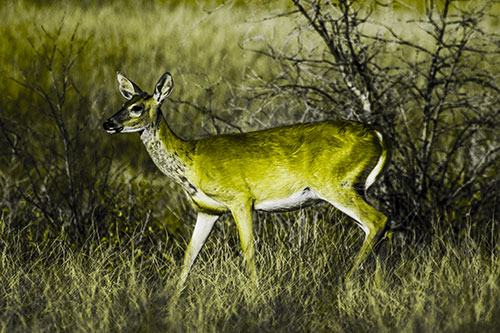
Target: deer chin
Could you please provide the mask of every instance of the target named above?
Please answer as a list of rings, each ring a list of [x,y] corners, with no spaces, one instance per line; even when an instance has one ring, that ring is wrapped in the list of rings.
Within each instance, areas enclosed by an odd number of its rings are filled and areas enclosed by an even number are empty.
[[[141,134],[144,130],[144,127],[133,127],[121,126],[123,127],[119,128],[119,133],[133,133],[137,132]],[[118,133],[117,131],[116,133]]]
[[[112,134],[116,134],[121,132],[122,130],[122,128],[118,128],[114,129],[106,130],[107,133]]]

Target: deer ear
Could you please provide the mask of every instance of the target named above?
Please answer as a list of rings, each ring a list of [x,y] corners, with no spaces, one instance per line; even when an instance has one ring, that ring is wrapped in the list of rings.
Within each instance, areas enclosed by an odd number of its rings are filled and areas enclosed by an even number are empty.
[[[119,85],[119,89],[124,98],[130,100],[134,95],[138,95],[143,94],[142,90],[135,84],[124,76],[121,73],[117,72],[117,78]]]
[[[163,100],[169,96],[172,90],[174,85],[172,77],[170,73],[166,71],[162,76],[157,83],[155,87],[154,95],[153,96],[155,99],[159,104],[163,102]]]

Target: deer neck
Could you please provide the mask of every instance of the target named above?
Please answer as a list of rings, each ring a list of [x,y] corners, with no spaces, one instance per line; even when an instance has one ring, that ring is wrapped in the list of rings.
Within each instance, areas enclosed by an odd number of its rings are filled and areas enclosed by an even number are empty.
[[[193,187],[189,182],[186,177],[188,173],[190,165],[192,150],[189,145],[189,141],[185,141],[178,137],[169,127],[159,107],[153,116],[151,126],[147,127],[141,134],[141,138],[150,156],[157,167],[166,175],[185,188],[189,192],[194,191]]]

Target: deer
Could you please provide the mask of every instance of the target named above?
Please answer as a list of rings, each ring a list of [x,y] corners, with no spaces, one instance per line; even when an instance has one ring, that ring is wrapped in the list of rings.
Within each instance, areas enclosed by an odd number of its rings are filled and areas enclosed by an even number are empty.
[[[364,233],[365,237],[354,263],[347,276],[349,279],[387,232],[387,217],[371,205],[366,198],[366,191],[380,176],[390,160],[390,145],[385,135],[373,126],[355,121],[343,120],[302,123],[250,132],[222,134],[194,140],[184,140],[173,132],[163,115],[160,107],[173,90],[174,84],[172,76],[169,72],[164,73],[157,82],[152,95],[142,91],[137,85],[117,71],[118,88],[126,101],[118,112],[102,123],[104,130],[111,134],[120,133],[138,133],[151,158],[160,171],[180,186],[187,195],[197,213],[195,226],[185,253],[178,284],[182,288],[196,258],[218,218],[225,213],[230,213],[236,223],[245,265],[251,277],[257,280],[252,211],[279,212],[296,210],[324,200],[354,220]]]

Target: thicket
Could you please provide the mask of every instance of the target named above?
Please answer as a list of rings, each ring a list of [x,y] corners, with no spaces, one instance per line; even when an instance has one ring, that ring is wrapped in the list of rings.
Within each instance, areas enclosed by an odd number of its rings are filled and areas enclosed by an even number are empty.
[[[0,121],[1,145],[0,202],[2,209],[0,224],[0,249],[12,254],[21,248],[28,259],[37,253],[52,253],[51,247],[60,241],[73,248],[89,251],[101,246],[111,247],[138,257],[154,247],[168,259],[164,246],[181,250],[177,242],[168,241],[172,234],[180,237],[178,220],[165,201],[171,200],[160,189],[138,176],[125,172],[129,165],[117,159],[116,147],[102,143],[100,118],[105,117],[95,113],[96,104],[103,103],[103,90],[95,87],[96,72],[87,66],[88,57],[92,58],[91,49],[95,45],[93,35],[81,31],[80,23],[68,18],[66,12],[55,22],[28,27],[20,20],[19,26],[33,33],[24,40],[16,40],[13,58],[3,61],[8,65],[1,73],[5,92],[0,98],[1,108]],[[5,29],[11,41],[23,33]],[[186,209],[181,203],[178,210]],[[153,211],[160,211],[154,217]]]
[[[254,76],[254,80],[262,84],[250,88],[250,103],[273,100],[272,106],[301,119],[347,118],[375,124],[390,137],[393,148],[391,165],[374,191],[392,220],[392,227],[405,230],[406,240],[430,241],[433,237],[448,234],[458,238],[472,223],[475,236],[490,235],[495,223],[495,208],[499,205],[500,178],[498,174],[500,150],[500,73],[497,65],[500,52],[495,13],[498,9],[491,1],[464,2],[460,1],[426,1],[420,11],[400,11],[401,18],[394,23],[391,4],[374,3],[369,8],[364,1],[308,1],[294,0],[292,10],[275,16],[275,20],[293,20],[294,26],[283,45],[261,40],[247,43],[247,48],[264,55],[275,63],[275,71]]]

